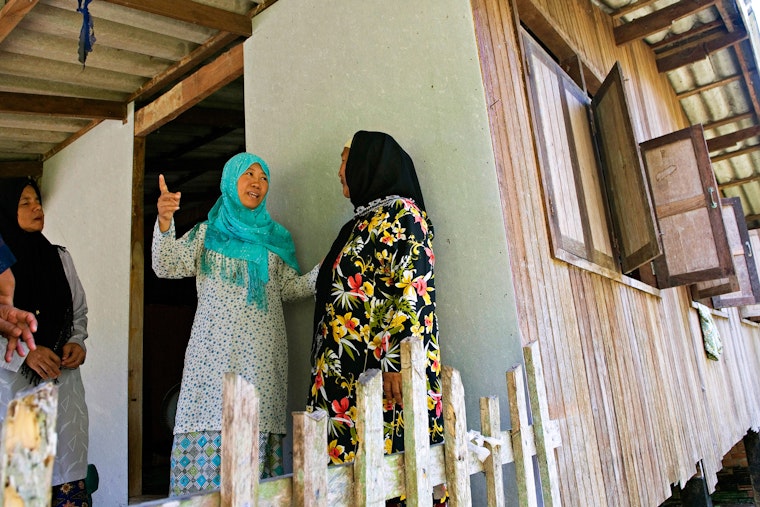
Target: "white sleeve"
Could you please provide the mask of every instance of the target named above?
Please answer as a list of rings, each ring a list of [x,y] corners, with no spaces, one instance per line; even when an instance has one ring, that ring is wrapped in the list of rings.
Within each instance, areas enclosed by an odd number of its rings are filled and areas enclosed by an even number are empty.
[[[73,342],[78,344],[86,351],[84,341],[88,336],[87,326],[88,322],[87,314],[88,310],[84,289],[78,276],[71,256],[65,248],[59,248],[59,252],[64,270],[66,276],[71,290],[73,307],[73,332],[71,337],[67,343]]]

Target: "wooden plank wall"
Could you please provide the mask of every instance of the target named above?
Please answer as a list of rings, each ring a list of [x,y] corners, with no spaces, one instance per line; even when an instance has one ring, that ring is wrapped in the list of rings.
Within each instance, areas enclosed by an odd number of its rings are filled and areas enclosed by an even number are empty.
[[[752,427],[760,425],[760,327],[740,319],[735,309],[715,314],[725,348],[721,361],[709,361],[704,354],[698,317],[686,289],[646,290],[552,259],[540,179],[524,81],[516,18],[517,5],[529,3],[545,15],[581,54],[585,62],[601,79],[617,59],[622,64],[638,142],[688,126],[666,78],[658,74],[649,49],[637,42],[618,48],[613,42],[610,18],[587,0],[471,0],[487,99],[493,146],[499,179],[523,344],[538,341],[544,366],[550,418],[558,420],[562,443],[557,454],[562,505],[657,506],[671,495],[670,484],[683,484],[701,468],[710,488],[714,488],[723,455]]]

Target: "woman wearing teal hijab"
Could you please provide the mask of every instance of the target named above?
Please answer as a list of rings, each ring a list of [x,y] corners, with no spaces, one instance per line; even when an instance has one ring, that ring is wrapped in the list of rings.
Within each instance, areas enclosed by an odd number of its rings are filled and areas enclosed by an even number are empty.
[[[176,413],[171,461],[170,494],[174,496],[220,488],[222,396],[222,379],[225,372],[237,372],[256,386],[260,396],[260,469],[262,478],[282,473],[281,441],[285,433],[287,386],[287,347],[282,302],[313,296],[318,266],[305,275],[300,275],[293,242],[289,232],[271,218],[266,208],[270,171],[264,159],[249,153],[239,153],[225,164],[220,185],[221,196],[208,214],[208,220],[198,224],[181,238],[176,239],[173,216],[179,208],[181,194],[169,192],[163,176],[159,176],[158,217],[153,234],[152,261],[154,272],[161,278],[196,277],[198,305],[186,352],[180,394]]]

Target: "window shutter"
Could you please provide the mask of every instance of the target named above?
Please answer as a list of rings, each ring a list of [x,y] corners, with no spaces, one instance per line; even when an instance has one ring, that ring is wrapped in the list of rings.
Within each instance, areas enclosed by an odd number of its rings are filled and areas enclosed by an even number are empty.
[[[611,220],[618,243],[622,272],[628,273],[661,254],[662,250],[658,229],[645,177],[638,146],[636,142],[623,86],[622,74],[619,63],[616,63],[593,99],[591,105],[594,115],[595,129],[610,208]]]
[[[531,109],[542,180],[544,199],[550,231],[554,256],[571,263],[578,259],[584,259],[609,269],[617,269],[608,223],[605,197],[589,124],[588,97],[530,36],[523,32],[528,72]]]
[[[760,229],[753,229],[748,232],[751,248],[753,253],[752,258],[758,273],[760,273]],[[760,304],[756,303],[745,306],[739,308],[739,313],[742,318],[754,320],[760,320]]]
[[[733,202],[723,198],[721,202],[723,218],[727,238],[732,258],[735,273],[727,277],[694,284],[691,288],[693,299],[698,300],[713,296],[713,307],[718,296],[725,294],[733,294],[738,291],[741,297],[741,288],[739,274],[742,269],[742,262],[745,262],[744,272],[747,271],[746,264],[746,259],[744,259],[744,249],[735,213]],[[746,303],[754,303],[754,297],[753,300]]]
[[[724,278],[734,273],[733,260],[726,235],[718,191],[701,125],[696,125],[645,142],[640,145],[662,238],[663,255],[654,260],[654,269],[659,288],[664,288]]]
[[[760,283],[747,228],[743,209],[739,196],[721,199],[723,210],[723,217],[729,244],[730,245],[738,288],[735,292],[726,293],[713,298],[713,306],[716,308],[733,307],[753,304],[759,302],[757,298],[760,293]]]

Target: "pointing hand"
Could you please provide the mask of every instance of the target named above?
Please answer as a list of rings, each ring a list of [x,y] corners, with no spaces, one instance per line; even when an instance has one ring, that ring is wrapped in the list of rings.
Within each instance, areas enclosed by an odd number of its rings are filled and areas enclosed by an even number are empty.
[[[165,232],[170,228],[174,213],[179,209],[180,205],[181,192],[171,193],[168,189],[163,174],[159,174],[159,183],[160,195],[157,204],[159,227],[161,232]]]

